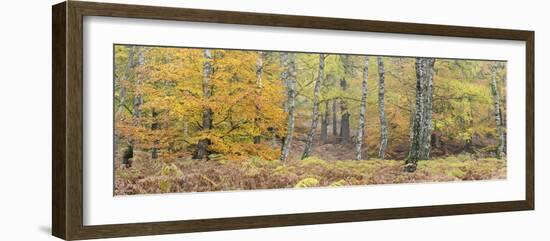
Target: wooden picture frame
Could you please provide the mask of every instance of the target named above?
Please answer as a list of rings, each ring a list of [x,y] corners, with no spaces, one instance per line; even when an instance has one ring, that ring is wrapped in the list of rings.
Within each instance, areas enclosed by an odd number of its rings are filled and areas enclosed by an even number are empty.
[[[53,136],[52,143],[52,231],[54,236],[68,240],[179,233],[302,225],[438,216],[528,210],[534,210],[534,38],[534,31],[483,28],[377,21],[252,13],[190,9],[163,7],[68,1],[53,6],[52,27],[52,58],[53,62],[52,73],[53,86],[52,101],[53,106],[52,121]],[[339,30],[424,35],[503,40],[516,40],[525,42],[526,78],[526,113],[525,200],[465,204],[425,206],[292,214],[192,220],[88,226],[83,224],[83,72],[83,16],[103,16],[121,18],[134,18],[270,26]]]

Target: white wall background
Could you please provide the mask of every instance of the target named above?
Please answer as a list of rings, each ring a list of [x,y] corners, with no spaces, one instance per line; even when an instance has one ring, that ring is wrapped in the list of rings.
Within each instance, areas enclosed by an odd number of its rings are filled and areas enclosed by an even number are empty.
[[[124,2],[139,3],[150,3],[185,7],[307,15],[474,26],[536,30],[536,118],[537,122],[536,153],[536,211],[427,218],[262,229],[156,236],[155,240],[215,241],[239,240],[285,241],[300,240],[424,240],[548,240],[550,235],[547,229],[550,222],[550,175],[546,173],[550,168],[550,164],[543,152],[548,143],[546,135],[550,134],[550,128],[545,123],[549,121],[550,111],[545,105],[550,99],[545,90],[549,88],[550,73],[544,66],[550,66],[550,60],[542,53],[550,53],[550,29],[547,23],[550,19],[545,1],[526,0],[520,1],[482,1],[464,0],[454,1],[416,0],[355,1],[349,0],[328,1],[316,0],[279,0],[273,1],[229,0],[165,0],[161,1],[131,0]],[[58,2],[40,0],[22,1],[4,1],[0,11],[0,121],[0,240],[57,240],[50,236],[51,202],[51,51],[51,5]],[[152,240],[153,236],[121,239],[122,240]]]

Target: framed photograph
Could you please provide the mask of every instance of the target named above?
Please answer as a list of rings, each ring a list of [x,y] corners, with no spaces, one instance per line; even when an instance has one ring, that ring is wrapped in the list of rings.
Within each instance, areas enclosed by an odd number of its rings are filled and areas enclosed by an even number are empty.
[[[362,221],[527,210],[534,210],[534,32],[530,31],[238,12],[68,1],[53,6],[53,181],[53,235],[68,240]]]

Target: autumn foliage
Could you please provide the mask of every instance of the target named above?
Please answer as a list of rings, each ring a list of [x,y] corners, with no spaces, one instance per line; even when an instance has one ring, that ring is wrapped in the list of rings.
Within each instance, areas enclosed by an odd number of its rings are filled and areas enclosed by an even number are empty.
[[[505,177],[505,158],[495,154],[502,145],[499,138],[501,134],[505,137],[506,104],[505,91],[506,67],[497,61],[436,59],[433,69],[433,90],[431,103],[430,160],[421,161],[415,174],[400,173],[410,152],[411,130],[416,107],[418,70],[415,66],[417,59],[408,57],[386,57],[327,54],[301,53],[294,54],[296,62],[289,62],[284,52],[114,45],[114,86],[116,194],[229,190],[415,182],[492,179]],[[386,119],[386,147],[380,160],[381,124]],[[293,137],[287,158],[281,158],[282,148],[289,134]],[[380,180],[378,175],[385,171],[392,174],[392,180]],[[381,70],[385,72],[383,93],[380,87]],[[295,83],[294,95],[289,96],[289,86]],[[294,101],[294,111],[289,113],[290,100]],[[364,100],[364,119],[359,118]],[[454,160],[457,156],[468,157],[464,160]],[[358,149],[362,160],[356,162]],[[499,106],[499,113],[496,118],[495,106]],[[384,105],[379,104],[381,92]],[[492,91],[492,79],[497,94]],[[305,155],[308,145],[312,149]]]

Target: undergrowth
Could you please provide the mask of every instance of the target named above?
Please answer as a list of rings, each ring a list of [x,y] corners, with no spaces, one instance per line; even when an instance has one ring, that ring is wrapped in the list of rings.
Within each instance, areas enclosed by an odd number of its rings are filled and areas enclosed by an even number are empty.
[[[390,184],[405,183],[441,182],[502,179],[506,177],[506,161],[493,158],[480,158],[476,159],[468,155],[460,155],[439,159],[420,161],[416,172],[412,173],[403,172],[404,161],[374,159],[357,161],[355,160],[327,161],[314,157],[310,157],[301,161],[283,163],[277,160],[266,160],[259,158],[254,158],[238,161],[219,160],[213,161],[183,160],[170,163],[166,163],[159,161],[155,163],[136,163],[130,168],[117,168],[116,173],[115,191],[117,195],[162,193],[175,192],[197,192],[289,188],[328,187],[338,187],[354,185]]]

